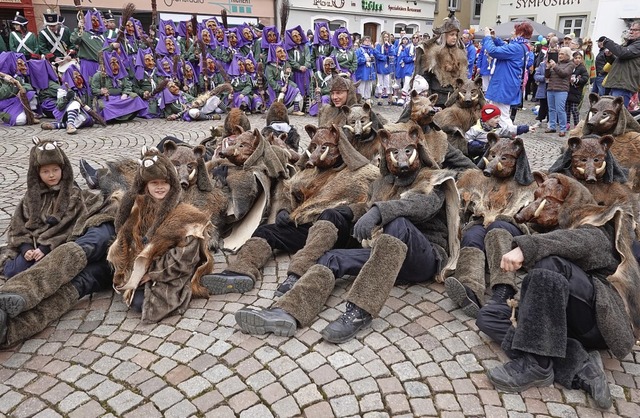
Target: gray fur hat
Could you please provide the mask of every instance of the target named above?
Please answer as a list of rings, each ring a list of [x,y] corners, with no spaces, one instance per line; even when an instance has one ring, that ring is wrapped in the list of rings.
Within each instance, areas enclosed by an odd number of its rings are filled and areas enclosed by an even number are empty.
[[[43,183],[40,177],[39,171],[42,166],[50,164],[56,164],[60,166],[62,171],[61,181],[58,185],[59,189],[59,193],[55,205],[55,212],[47,219],[47,223],[53,225],[57,224],[67,210],[70,197],[70,191],[73,186],[73,171],[70,163],[66,155],[59,146],[62,144],[56,141],[45,140],[41,140],[37,137],[33,137],[34,146],[30,152],[29,166],[27,177],[27,190],[25,198],[32,210],[42,207],[41,196],[42,192],[50,188]],[[40,213],[31,213],[31,218],[26,222],[26,227],[35,229],[42,223]]]

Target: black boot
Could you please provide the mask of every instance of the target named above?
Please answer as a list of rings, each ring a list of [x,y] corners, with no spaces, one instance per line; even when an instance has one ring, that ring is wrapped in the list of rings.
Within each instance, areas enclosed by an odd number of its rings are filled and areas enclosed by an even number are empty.
[[[293,336],[297,329],[297,322],[295,318],[283,309],[279,308],[274,308],[259,310],[246,307],[237,311],[235,315],[236,322],[240,327],[243,333],[254,335],[260,335],[268,333],[272,333],[278,336]]]
[[[496,389],[508,392],[521,392],[532,387],[540,387],[552,385],[554,381],[553,361],[546,360],[546,367],[541,366],[532,354],[525,353],[523,356],[488,371],[488,378],[492,382]]]
[[[597,406],[605,410],[611,408],[612,404],[612,399],[608,383],[604,372],[600,366],[590,355],[580,370],[576,375],[572,383],[572,389],[581,389],[588,393],[594,400]],[[599,355],[596,351],[595,355]]]
[[[280,297],[282,296],[290,290],[300,278],[301,277],[295,274],[289,274],[284,282],[280,284],[274,293],[275,297]]]
[[[346,312],[339,318],[326,326],[321,333],[324,340],[337,344],[345,342],[353,338],[358,332],[360,330],[368,325],[372,322],[372,315],[351,302],[347,302],[346,307]]]
[[[487,305],[494,304],[507,305],[507,300],[512,298],[516,294],[515,290],[512,286],[505,284],[498,284],[493,287],[493,293],[491,299],[487,303]]]
[[[7,319],[8,321],[7,314],[2,310],[0,310],[0,345],[2,345],[5,343],[7,331]]]
[[[250,276],[234,272],[225,269],[223,272],[216,274],[211,274],[203,276],[200,283],[207,288],[211,294],[220,295],[218,294],[235,293],[244,293],[253,289],[254,283],[253,279]]]
[[[445,279],[445,288],[450,299],[456,303],[463,311],[464,313],[473,318],[477,318],[481,303],[478,298],[471,288],[459,281],[456,277],[450,276]]]

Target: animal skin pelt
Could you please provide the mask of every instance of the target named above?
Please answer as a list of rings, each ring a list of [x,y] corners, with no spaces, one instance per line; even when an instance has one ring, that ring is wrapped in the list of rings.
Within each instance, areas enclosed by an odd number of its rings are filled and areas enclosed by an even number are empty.
[[[199,284],[201,276],[211,271],[213,267],[213,261],[210,254],[206,250],[209,238],[210,221],[206,215],[191,205],[181,203],[168,213],[159,225],[148,243],[143,244],[143,232],[144,226],[153,223],[158,209],[147,195],[138,195],[132,208],[130,215],[121,228],[114,243],[109,248],[107,259],[114,267],[115,271],[113,280],[116,291],[124,293],[123,298],[127,303],[131,303],[135,290],[143,283],[149,279],[147,275],[154,264],[161,261],[165,254],[173,248],[185,246],[188,237],[194,237],[199,241],[200,255],[198,264],[187,266],[182,266],[182,270],[171,269],[171,273],[186,274],[191,275],[191,288],[195,297],[208,297],[208,290]]]
[[[434,73],[437,79],[443,87],[455,86],[457,79],[466,79],[467,67],[467,60],[465,51],[457,47],[448,47],[444,44],[433,43],[427,46],[424,58],[425,66],[424,70]]]

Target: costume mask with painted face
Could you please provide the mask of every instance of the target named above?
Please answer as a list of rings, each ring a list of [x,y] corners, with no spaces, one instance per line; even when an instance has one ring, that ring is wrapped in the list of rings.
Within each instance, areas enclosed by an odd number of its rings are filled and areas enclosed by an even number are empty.
[[[248,59],[246,59],[245,62],[245,67],[247,72],[250,73],[254,73],[255,71],[255,66],[252,60]]]
[[[321,27],[319,32],[320,36],[320,38],[324,40],[328,40],[329,38],[329,32],[327,28],[325,27]]]
[[[135,34],[135,26],[132,21],[127,21],[125,25],[125,28],[126,34],[130,36],[134,36]]]
[[[192,67],[188,65],[186,66],[185,67],[184,74],[184,78],[188,80],[190,80],[194,78],[194,72]]]
[[[214,72],[216,68],[216,65],[214,60],[210,58],[207,58],[206,62],[207,66],[207,70],[210,72]]]
[[[250,42],[253,41],[253,34],[250,28],[245,27],[245,28],[242,29],[242,33],[243,37],[245,40]]]
[[[277,37],[275,32],[273,31],[269,31],[267,34],[266,38],[268,43],[276,43],[277,41]]]
[[[76,88],[80,89],[84,88],[84,81],[79,71],[74,71],[73,74],[73,78],[74,84],[76,87]]]
[[[211,40],[211,35],[208,29],[203,29],[201,32],[201,36],[204,43],[206,44],[210,44]]]
[[[346,49],[348,46],[349,42],[348,35],[345,33],[343,33],[338,36],[338,42],[341,48]]]
[[[165,60],[163,61],[162,62],[162,68],[165,73],[170,74],[172,73],[171,68],[171,66],[169,62]]]
[[[95,31],[99,30],[100,26],[100,22],[97,16],[93,15],[91,18],[92,29]]]
[[[174,36],[175,34],[175,32],[173,26],[169,24],[168,24],[166,25],[165,26],[165,35],[168,36]]]
[[[174,95],[178,95],[180,93],[180,89],[178,85],[176,83],[172,82],[170,82],[167,86],[169,90],[170,93]]]
[[[213,31],[214,31],[214,34],[217,28],[217,24],[215,20],[213,19],[211,19],[206,22],[207,29],[208,28]]]
[[[286,54],[285,50],[281,47],[277,47],[275,53],[276,53],[276,57],[278,61],[278,62],[282,62],[286,60]]]
[[[120,70],[120,65],[118,59],[114,57],[112,57],[109,62],[109,63],[111,70],[111,71],[114,76],[119,74]]]
[[[27,75],[28,72],[26,63],[22,58],[18,59],[16,63],[17,69],[18,74]]]
[[[144,64],[146,69],[151,70],[156,66],[156,63],[154,58],[152,54],[145,54],[144,57]]]
[[[228,39],[229,45],[233,48],[235,48],[237,45],[237,39],[236,34],[232,32],[228,34]]]
[[[238,69],[240,74],[244,74],[245,72],[245,66],[244,61],[240,60],[238,62]]]
[[[217,28],[215,34],[215,36],[218,42],[223,42],[224,40],[224,36],[225,36],[224,32],[221,28]]]
[[[167,53],[170,55],[174,54],[176,49],[175,46],[174,40],[170,38],[166,38],[168,39],[165,39],[165,45]]]
[[[302,37],[299,31],[295,30],[294,29],[291,33],[291,38],[295,43],[299,45],[302,41]]]

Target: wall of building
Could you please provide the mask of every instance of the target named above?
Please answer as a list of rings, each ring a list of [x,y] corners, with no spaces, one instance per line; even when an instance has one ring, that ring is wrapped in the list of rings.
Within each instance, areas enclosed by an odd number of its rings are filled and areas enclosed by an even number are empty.
[[[208,16],[219,16],[223,8],[227,10],[228,16],[235,18],[245,18],[252,21],[258,20],[265,24],[272,24],[274,20],[274,0],[157,0],[157,7],[159,14],[176,15],[187,15],[196,14],[203,17]],[[82,4],[85,9],[96,7],[100,10],[110,10],[118,15],[127,0],[101,0],[93,3],[86,2]],[[33,0],[34,7],[38,28],[43,28],[43,19],[42,15],[48,7],[43,0]],[[151,10],[151,1],[132,1],[140,15],[150,16]],[[69,15],[76,10],[73,0],[58,0],[58,6],[65,16]],[[69,22],[68,18],[66,24],[71,27],[75,27],[75,22]]]
[[[312,29],[315,21],[329,21],[332,30],[341,26],[347,27],[351,33],[368,34],[373,31],[375,40],[382,31],[398,33],[404,27],[407,33],[422,32],[431,33],[435,7],[435,0],[375,0],[371,1],[353,0],[291,0],[291,9],[288,22],[290,26],[294,21],[305,29]]]

